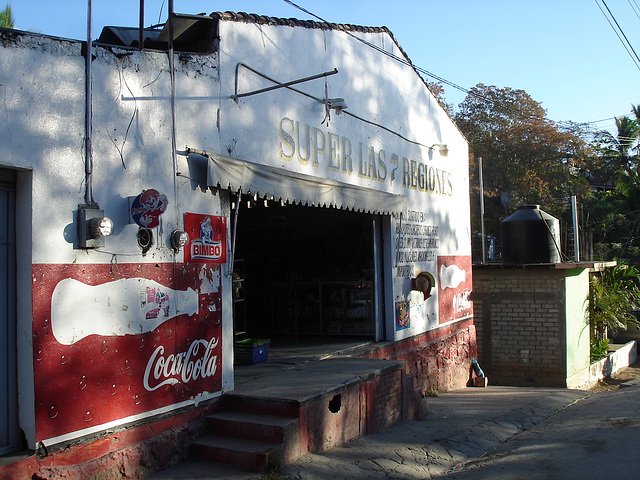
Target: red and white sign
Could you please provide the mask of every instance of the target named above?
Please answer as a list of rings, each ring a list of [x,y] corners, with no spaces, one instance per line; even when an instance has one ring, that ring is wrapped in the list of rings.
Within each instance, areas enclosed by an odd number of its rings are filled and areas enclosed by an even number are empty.
[[[119,264],[117,271],[106,265],[33,265],[34,296],[34,367],[36,410],[36,440],[50,444],[76,437],[91,431],[169,410],[174,406],[222,391],[221,265],[194,263],[181,266],[181,275],[175,275],[174,264]]]
[[[473,314],[473,305],[471,300],[472,286],[472,265],[471,256],[438,256],[437,260],[438,278],[438,297],[439,319],[440,324],[464,318]]]
[[[185,213],[185,230],[189,236],[189,242],[185,249],[185,262],[196,261],[203,262],[222,263],[226,263],[226,251],[227,221],[226,217]]]

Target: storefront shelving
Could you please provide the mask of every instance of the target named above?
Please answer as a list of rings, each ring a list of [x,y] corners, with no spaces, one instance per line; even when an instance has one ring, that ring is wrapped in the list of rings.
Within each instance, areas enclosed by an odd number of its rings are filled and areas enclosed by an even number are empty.
[[[350,282],[342,281],[340,282],[287,282],[277,283],[272,286],[272,326],[274,333],[301,335],[343,335],[366,336],[373,334],[372,283],[365,281]]]

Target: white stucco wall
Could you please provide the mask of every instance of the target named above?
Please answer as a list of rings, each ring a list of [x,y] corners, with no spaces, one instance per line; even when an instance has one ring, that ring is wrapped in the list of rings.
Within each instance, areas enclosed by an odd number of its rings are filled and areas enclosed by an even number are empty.
[[[77,207],[85,201],[85,65],[80,43],[27,34],[13,35],[0,49],[0,88],[2,95],[0,165],[24,170],[19,193],[20,265],[34,271],[19,277],[19,353],[21,406],[37,402],[41,354],[32,350],[48,333],[50,318],[35,319],[52,309],[53,289],[69,271],[87,285],[107,276],[114,291],[125,283],[114,281],[120,269],[128,275],[155,275],[153,269],[176,265],[165,281],[184,274],[184,251],[176,253],[168,246],[171,231],[184,228],[184,213],[229,217],[230,208],[227,194],[214,194],[206,185],[206,159],[183,154],[187,147],[407,197],[407,211],[383,221],[384,242],[385,324],[388,339],[403,339],[470,316],[471,254],[469,224],[468,148],[465,140],[413,69],[371,48],[344,31],[220,21],[220,52],[206,55],[174,55],[175,93],[172,89],[169,58],[163,52],[94,48],[93,75],[93,197],[116,227],[103,248],[88,251],[77,249]],[[286,88],[234,100],[237,64],[243,63],[283,83],[338,68],[337,74],[294,86],[314,97],[343,97],[351,115],[333,112],[325,118],[325,105]],[[152,187],[167,196],[168,206],[151,249],[144,256],[136,240],[138,226],[129,223],[128,198]],[[21,423],[32,447],[39,439],[54,443],[145,417],[140,412],[102,425],[85,417],[82,430],[57,435],[54,427],[40,436],[40,425],[58,417],[57,405],[44,405],[38,414],[21,409]],[[222,391],[233,389],[233,340],[231,282],[227,265],[221,265],[222,310]],[[353,34],[394,55],[403,55],[391,36],[383,32]],[[239,93],[274,84],[241,67],[237,79]],[[412,280],[423,271],[435,282],[425,295],[412,289]],[[184,404],[195,403],[221,392],[205,392],[192,399],[187,394]],[[307,130],[313,151],[299,148]],[[122,318],[114,314],[112,325],[116,336]],[[443,156],[433,144],[447,144],[448,154]],[[92,320],[76,316],[69,320],[84,325]],[[407,313],[401,326],[399,311]]]
[[[33,411],[25,406],[34,404],[34,357],[39,361],[38,352],[33,351],[33,338],[39,334],[31,316],[32,298],[38,300],[40,286],[48,287],[47,273],[31,278],[31,264],[53,269],[52,265],[88,266],[83,282],[100,272],[138,265],[153,269],[153,265],[182,264],[184,251],[175,254],[168,243],[173,229],[183,229],[185,212],[229,217],[229,201],[205,188],[206,169],[177,154],[175,166],[172,149],[171,87],[168,56],[160,52],[112,51],[94,48],[93,76],[93,198],[114,222],[114,232],[99,250],[77,249],[77,208],[84,203],[85,65],[80,42],[71,42],[30,34],[17,34],[0,49],[0,84],[3,113],[0,117],[0,167],[23,169],[18,187],[19,284],[18,311],[19,380],[21,425],[32,448],[39,439]],[[176,144],[185,145],[195,137],[217,143],[216,115],[217,73],[214,55],[195,63],[176,62]],[[138,226],[129,222],[129,196],[135,196],[152,187],[167,196],[169,207],[162,217],[162,226],[154,230],[156,237],[152,247],[144,257],[136,239]],[[222,390],[233,389],[233,337],[231,295],[223,297],[222,342]],[[222,291],[230,291],[231,281],[227,265],[221,265]],[[93,322],[90,318],[68,319],[83,325]],[[111,328],[117,333],[120,319],[114,316]],[[103,426],[89,427],[85,434],[100,430]],[[196,403],[207,398],[205,394],[193,399]],[[124,420],[131,421],[145,416],[135,415]],[[76,296],[81,307],[82,297],[79,291]]]
[[[468,167],[468,144],[413,68],[358,41],[356,36],[396,57],[404,56],[390,35],[384,32],[370,33],[236,22],[220,22],[220,93],[221,153],[240,159],[343,182],[407,197],[407,213],[392,219],[391,228],[395,235],[386,245],[393,273],[386,272],[387,284],[387,337],[398,339],[424,332],[450,321],[438,312],[437,291],[426,301],[421,293],[411,292],[411,279],[423,271],[431,273],[440,286],[438,257],[449,257],[446,264],[457,263],[465,280],[458,294],[468,305],[471,281]],[[292,87],[316,98],[333,97],[345,98],[350,115],[331,112],[330,119],[326,118],[324,105],[300,93],[284,88],[234,100],[236,81],[239,94],[275,85],[243,67],[242,63],[282,83],[337,69],[337,74],[299,84]],[[411,185],[411,165],[446,176],[443,187],[430,192]],[[393,326],[394,306],[404,302],[410,311],[411,323],[402,329]],[[447,144],[448,156],[441,155],[438,147],[430,149],[433,144]],[[317,145],[311,154],[306,150],[305,127],[309,132],[309,145]],[[349,155],[353,169],[345,168],[341,160],[345,153]],[[455,319],[471,315],[470,305]],[[370,168],[369,151],[374,151],[374,169]],[[351,150],[345,152],[345,138]],[[335,149],[332,153],[329,146],[334,140]],[[465,256],[465,266],[458,260]]]

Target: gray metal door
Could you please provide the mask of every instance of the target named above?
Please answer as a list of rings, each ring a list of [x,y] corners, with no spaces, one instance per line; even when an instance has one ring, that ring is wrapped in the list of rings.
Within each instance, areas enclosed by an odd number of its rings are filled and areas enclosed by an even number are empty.
[[[15,244],[16,240],[15,223],[15,171],[0,169],[0,455],[16,450],[21,448],[18,416],[17,381],[16,315],[16,273]]]

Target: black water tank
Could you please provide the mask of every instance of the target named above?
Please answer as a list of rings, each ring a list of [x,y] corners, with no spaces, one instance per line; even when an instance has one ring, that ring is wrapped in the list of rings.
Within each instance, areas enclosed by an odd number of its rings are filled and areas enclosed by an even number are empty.
[[[513,214],[501,222],[502,254],[503,264],[519,264],[560,263],[560,246],[559,221],[552,216],[540,210],[539,205],[523,205]]]

